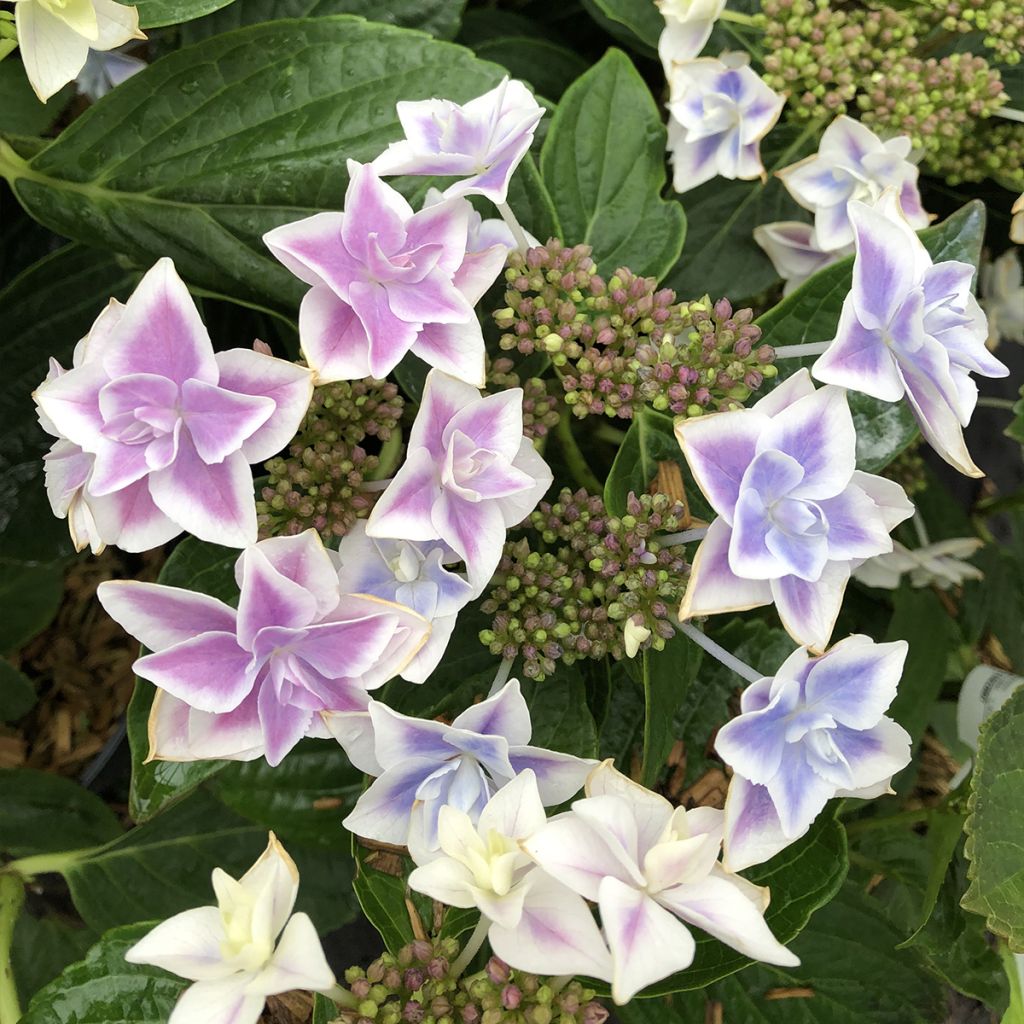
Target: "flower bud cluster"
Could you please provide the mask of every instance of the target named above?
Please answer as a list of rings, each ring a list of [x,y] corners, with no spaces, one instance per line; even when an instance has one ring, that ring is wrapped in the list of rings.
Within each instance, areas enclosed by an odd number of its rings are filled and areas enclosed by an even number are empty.
[[[958,152],[948,153],[941,151],[931,156],[928,164],[951,185],[993,178],[1013,192],[1024,192],[1024,130],[1019,123],[995,118],[977,124],[972,132],[964,136]]]
[[[401,949],[397,955],[385,954],[364,970],[354,966],[344,976],[354,1006],[341,1009],[338,1021],[344,1024],[605,1024],[609,1012],[594,1000],[594,992],[574,981],[555,992],[547,979],[515,970],[496,957],[492,957],[483,972],[458,978],[452,976],[451,965],[458,956],[459,944],[453,939],[431,941],[419,940]]]
[[[514,362],[510,359],[504,357],[492,361],[487,376],[487,390],[495,392],[521,386],[524,392],[523,405],[523,434],[533,440],[544,436],[559,422],[558,400],[548,393],[546,382],[542,378],[533,377],[523,380],[514,370]]]
[[[757,345],[761,332],[753,323],[750,309],[734,313],[726,299],[712,306],[709,299],[679,303],[672,289],[658,289],[656,279],[640,277],[621,267],[606,281],[596,273],[589,246],[566,247],[554,238],[545,245],[510,255],[506,278],[505,307],[495,312],[495,320],[502,331],[501,348],[528,354],[539,351],[548,353],[565,390],[565,402],[579,419],[594,414],[629,420],[639,405],[649,401],[658,408],[691,415],[738,405],[760,384],[775,355],[770,347]]]
[[[659,532],[673,533],[685,525],[685,508],[664,494],[629,496],[626,516],[611,516],[598,496],[563,489],[555,503],[542,502],[528,520],[539,541],[524,538],[507,543],[493,586],[481,609],[494,617],[491,628],[481,631],[480,638],[494,654],[507,658],[523,658],[525,677],[539,680],[554,672],[557,662],[571,664],[582,658],[624,657],[626,624],[650,632],[640,647],[660,650],[673,632],[672,618],[685,589],[689,569],[683,545],[662,546],[657,539]]]
[[[913,443],[884,468],[880,471],[881,475],[900,484],[906,493],[911,498],[927,489],[926,464],[919,450],[921,442],[917,441]]]
[[[992,51],[1001,63],[1013,65],[1021,60],[1021,41],[1024,37],[1024,4],[1019,0],[949,0],[939,5],[935,15],[943,31],[960,34],[985,32],[984,45]]]
[[[379,460],[360,446],[367,436],[386,443],[397,427],[404,405],[395,384],[370,378],[322,385],[315,389],[308,412],[285,456],[278,456],[265,464],[269,478],[256,505],[261,538],[277,535],[294,535],[312,527],[326,540],[345,535],[358,518],[366,518],[372,507],[374,495],[363,490],[364,481],[378,468]]]

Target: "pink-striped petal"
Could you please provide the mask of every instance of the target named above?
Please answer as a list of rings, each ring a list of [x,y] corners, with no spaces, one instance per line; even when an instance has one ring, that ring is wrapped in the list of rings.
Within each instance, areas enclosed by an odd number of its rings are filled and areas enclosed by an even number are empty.
[[[273,416],[276,406],[270,397],[245,395],[196,380],[188,380],[181,387],[181,413],[200,458],[209,465],[220,463],[229,455],[242,449],[245,441],[253,436]]]

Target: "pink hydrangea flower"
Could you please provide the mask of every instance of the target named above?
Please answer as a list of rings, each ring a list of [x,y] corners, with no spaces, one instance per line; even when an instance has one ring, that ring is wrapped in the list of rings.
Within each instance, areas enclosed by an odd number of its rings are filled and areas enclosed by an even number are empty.
[[[111,301],[76,350],[72,369],[65,371],[57,364],[34,394],[45,427],[60,439],[47,457],[47,485],[54,513],[69,517],[75,546],[113,544],[132,552],[159,546],[184,530],[213,543],[241,547],[257,540],[254,488],[249,464],[263,462],[289,443],[306,412],[312,392],[312,376],[304,367],[250,350],[234,349],[216,354],[196,308],[171,259],[162,259],[146,274],[125,306]]]
[[[110,615],[152,652],[134,663],[136,674],[161,688],[150,720],[151,759],[190,760],[213,758],[250,760],[263,755],[276,766],[303,736],[329,737],[319,712],[364,709],[370,700],[367,691],[379,687],[399,672],[428,638],[429,623],[407,607],[368,596],[343,593],[334,561],[314,530],[296,536],[268,539],[243,551],[234,567],[241,594],[237,610],[216,599],[183,589],[133,581],[105,582],[98,590],[99,601]]]
[[[457,176],[461,179],[447,188],[444,194],[448,198],[478,194],[500,205],[506,202],[509,183],[516,168],[530,148],[537,125],[545,112],[523,83],[505,78],[497,87],[463,105],[442,99],[397,103],[397,111],[406,138],[389,146],[372,164],[380,175],[404,174]]]
[[[496,243],[477,251],[468,251],[469,235],[475,212],[465,199],[450,199],[414,212],[402,195],[381,181],[373,166],[348,161],[350,180],[343,213],[322,213],[272,230],[263,237],[270,251],[299,279],[311,286],[300,307],[299,325],[301,349],[320,382],[387,376],[409,351],[431,364],[475,385],[483,387],[485,354],[482,330],[473,308],[501,271],[508,248]]]
[[[553,481],[551,471],[522,430],[522,389],[516,388],[482,397],[476,389],[434,369],[428,375],[419,411],[410,434],[406,461],[378,501],[366,525],[368,537],[444,542],[466,563],[469,580],[479,594],[498,565],[507,529],[524,520]]]

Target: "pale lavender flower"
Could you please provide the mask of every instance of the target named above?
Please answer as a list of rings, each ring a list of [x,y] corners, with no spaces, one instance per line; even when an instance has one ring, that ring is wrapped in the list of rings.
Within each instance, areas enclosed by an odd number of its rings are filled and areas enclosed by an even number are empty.
[[[463,105],[444,99],[398,102],[397,111],[406,138],[389,146],[373,163],[374,170],[381,175],[399,174],[457,176],[461,179],[447,188],[444,194],[449,198],[479,194],[500,205],[506,202],[509,183],[516,168],[530,148],[537,125],[545,112],[522,82],[505,78],[497,87]]]
[[[911,549],[895,541],[893,551],[870,559],[853,571],[854,578],[868,586],[896,590],[904,577],[909,574],[910,585],[916,588],[935,586],[945,591],[960,586],[967,580],[982,580],[985,574],[965,560],[978,551],[984,544],[978,537],[948,539]]]
[[[683,619],[775,603],[785,629],[799,642],[822,651],[829,641],[852,569],[869,557],[893,550],[889,531],[913,513],[913,506],[898,483],[855,470],[855,431],[845,392],[836,386],[816,390],[804,368],[750,408],[686,420],[677,423],[676,434],[697,483],[718,515],[697,550],[679,618]]]
[[[804,222],[788,221],[770,223],[754,227],[753,238],[770,259],[776,271],[785,282],[784,295],[788,295],[801,284],[819,271],[853,252],[853,244],[831,252],[820,247],[813,226]]]
[[[915,228],[926,228],[931,218],[923,208],[917,185],[918,169],[909,159],[912,145],[909,136],[900,136],[883,141],[864,124],[842,114],[828,126],[822,135],[817,153],[776,172],[791,195],[800,205],[814,213],[817,243],[823,250],[832,251],[853,245],[854,232],[846,209],[851,200],[874,203],[888,187],[895,189],[908,222]]]
[[[100,99],[122,83],[145,69],[149,65],[142,59],[117,50],[105,51],[90,49],[85,65],[77,76],[76,83],[79,92],[94,102]]]
[[[669,103],[668,146],[674,170],[673,186],[677,192],[683,193],[717,176],[729,179],[751,179],[765,175],[760,153],[760,142],[775,124],[786,100],[771,90],[749,66],[747,54],[728,53],[720,59],[704,58],[676,65],[669,81],[671,95]]]
[[[710,37],[714,25],[726,6],[726,0],[655,0],[666,24],[659,37],[658,52],[667,78],[671,79],[676,66],[691,61],[697,57]]]
[[[427,639],[430,624],[407,607],[373,597],[342,592],[335,563],[314,530],[296,536],[265,540],[244,550],[234,566],[241,595],[237,610],[216,599],[180,588],[130,581],[103,582],[97,592],[101,604],[117,622],[151,651],[133,665],[137,674],[160,688],[150,721],[151,759],[188,760],[215,758],[247,761],[263,755],[276,766],[303,736],[328,737],[320,712],[366,708],[370,691],[399,673]]]
[[[288,269],[310,287],[300,306],[299,325],[301,349],[320,382],[387,376],[410,350],[427,362],[481,387],[485,379],[485,356],[482,330],[473,307],[499,274],[508,250],[497,244],[478,252],[467,252],[468,234],[474,211],[465,199],[451,199],[414,212],[402,195],[381,181],[373,166],[350,161],[344,213],[325,212],[271,230],[264,237],[265,244]]]
[[[451,724],[405,716],[374,700],[365,713],[326,714],[326,725],[357,768],[376,777],[344,822],[346,828],[367,839],[403,845],[414,831],[423,849],[437,849],[437,819],[443,806],[456,807],[476,822],[491,796],[527,768],[534,772],[543,804],[556,805],[576,794],[595,761],[528,745],[533,730],[529,710],[517,680],[511,680],[496,694],[462,712]]]
[[[308,369],[243,348],[216,353],[189,293],[166,257],[149,270],[125,306],[111,301],[76,350],[72,369],[64,372],[56,365],[34,394],[48,430],[70,444],[57,445],[47,458],[48,486],[55,514],[71,516],[73,540],[81,546],[74,518],[87,506],[100,541],[139,552],[160,545],[185,530],[209,542],[241,547],[257,539],[254,487],[249,464],[263,462],[289,443],[308,408],[313,384]]]
[[[520,843],[545,825],[546,818],[534,771],[525,770],[491,797],[475,819],[453,805],[440,808],[438,827],[439,849],[425,848],[412,839],[409,849],[417,865],[408,878],[409,887],[451,907],[478,908],[489,923],[488,938],[493,952],[513,968],[534,973],[610,978],[611,958],[589,908],[580,896],[545,873],[521,848]]]
[[[980,303],[987,317],[989,330],[986,345],[994,350],[1003,339],[1024,344],[1024,273],[1017,248],[1011,248],[992,261],[983,261],[979,269],[980,293]]]
[[[741,698],[741,714],[718,730],[715,748],[733,771],[725,809],[724,861],[730,870],[738,870],[765,861],[806,833],[829,799],[838,796],[870,798],[890,791],[891,777],[911,761],[910,737],[903,728],[884,714],[895,697],[908,648],[906,641],[877,644],[865,635],[851,635],[821,657],[813,658],[801,647],[784,662],[774,677],[763,678],[747,687]]]
[[[517,248],[518,243],[511,229],[502,218],[490,218],[484,219],[480,213],[474,209],[470,216],[467,240],[467,254],[483,253],[495,246],[501,246],[506,253]],[[426,191],[423,204],[424,209],[444,202],[446,197],[439,189],[432,187]],[[525,239],[530,247],[542,246],[542,242],[524,229]]]
[[[482,398],[476,389],[435,369],[428,374],[420,408],[410,433],[406,461],[377,502],[367,524],[367,535],[376,538],[402,538],[417,542],[442,541],[465,561],[469,578],[477,593],[485,586],[500,561],[507,529],[518,524],[530,513],[553,480],[550,469],[522,432],[522,389],[516,388]]]
[[[194,982],[180,995],[167,1024],[258,1024],[268,997],[297,989],[327,993],[335,986],[335,978],[325,957],[316,929],[307,913],[292,913],[299,886],[299,873],[293,861],[271,831],[268,848],[259,859],[238,881],[217,867],[211,878],[218,905],[186,910],[156,926],[124,954],[128,963],[153,965]]]
[[[464,575],[445,568],[443,562],[458,559],[449,548],[438,541],[417,543],[413,541],[366,536],[366,523],[359,520],[341,540],[338,553],[340,559],[339,578],[342,591],[377,596],[411,608],[432,625],[429,640],[401,672],[403,678],[416,683],[424,682],[438,665],[447,647],[457,621],[458,613],[473,596],[473,589]]]
[[[978,388],[969,375],[973,372],[992,377],[1006,376],[1010,371],[986,349],[987,328],[985,316],[970,290],[974,269],[970,264],[952,260],[933,264],[929,254],[901,213],[895,192],[889,191],[874,208],[853,200],[848,206],[857,247],[852,287],[843,304],[836,337],[811,370],[818,379],[894,403],[906,396],[926,439],[943,459],[967,476],[984,476],[969,454],[961,431],[969,422],[977,402]]]
[[[586,780],[586,798],[573,803],[571,812],[557,817],[522,842],[522,848],[550,875],[599,907],[603,931],[613,959],[612,996],[616,1003],[624,1004],[644,988],[690,966],[695,954],[695,940],[686,924],[695,926],[751,958],[782,966],[797,966],[800,960],[774,938],[763,917],[769,901],[769,891],[727,871],[717,862],[723,835],[724,812],[711,808],[674,808],[667,800],[618,773],[609,759]]]

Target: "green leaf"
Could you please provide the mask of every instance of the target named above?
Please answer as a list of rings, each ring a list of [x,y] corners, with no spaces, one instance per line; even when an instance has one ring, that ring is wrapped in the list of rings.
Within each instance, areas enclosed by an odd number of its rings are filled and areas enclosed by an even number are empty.
[[[333,1024],[337,1017],[338,1008],[334,1002],[327,997],[319,993],[314,993],[313,1015],[311,1024]]]
[[[120,835],[122,831],[115,815],[99,797],[70,780],[58,775],[26,769],[0,769],[0,805],[4,809],[0,819],[0,850],[15,858],[40,854],[96,847]]]
[[[475,58],[469,51],[419,33],[342,16],[255,24],[168,54],[96,103],[53,143],[24,165],[9,148],[0,147],[0,172],[9,178],[20,201],[35,218],[58,232],[123,253],[145,267],[161,256],[172,256],[185,280],[211,293],[292,313],[306,288],[267,251],[261,238],[268,229],[342,204],[347,182],[346,158],[370,161],[401,134],[395,102],[441,96],[464,102],[498,83],[504,70]],[[416,199],[431,185],[431,178],[400,179],[397,184]],[[127,122],[134,126],[131,132],[114,130]]]
[[[541,96],[557,102],[573,81],[588,70],[591,65],[574,51],[545,39],[523,36],[499,36],[473,46],[474,50],[480,58],[492,61],[505,67],[513,77],[525,81]]]
[[[36,692],[32,681],[5,659],[0,659],[0,721],[15,722],[24,716],[36,704]]]
[[[186,45],[249,25],[284,19],[311,18],[342,14],[357,15],[371,20],[401,27],[419,29],[443,39],[452,39],[458,31],[464,0],[389,0],[385,6],[377,0],[236,0],[203,18],[189,22],[182,30],[182,41]]]
[[[971,884],[962,901],[963,908],[985,917],[989,930],[1006,938],[1013,952],[1024,953],[1024,791],[1021,786],[1021,751],[1024,747],[1024,689],[1018,689],[997,712],[983,724],[971,786],[969,805],[970,814],[965,824],[968,839],[966,847]]]
[[[678,634],[668,640],[663,651],[649,649],[642,652],[642,677],[645,696],[645,718],[641,783],[650,788],[654,787],[676,739],[673,720],[678,708],[696,685],[696,677],[702,663],[703,651],[689,638]]]
[[[64,566],[63,562],[40,565],[27,565],[0,559],[0,655],[14,652],[45,629],[53,620],[62,602],[64,590],[63,582]]]
[[[68,968],[34,997],[19,1024],[165,1024],[179,996],[188,983],[158,968],[129,964],[124,959],[125,953],[157,923],[153,922],[109,931],[87,954],[85,960]]]
[[[664,25],[664,20],[654,3],[643,0],[584,0],[584,6],[600,25],[616,38],[635,49],[648,54],[656,52],[659,38]]]
[[[681,258],[663,283],[684,298],[698,298],[708,293],[712,299],[727,297],[735,302],[758,295],[780,279],[771,262],[752,237],[755,226],[774,221],[806,218],[773,172],[814,151],[819,132],[816,126],[805,129],[785,125],[775,128],[762,146],[763,159],[768,172],[766,180],[748,181],[715,179],[684,193],[680,198],[686,209],[689,227]]]
[[[69,367],[74,344],[85,334],[110,297],[126,298],[137,277],[119,265],[112,255],[80,246],[67,246],[27,268],[0,292],[4,325],[0,347],[5,371],[0,386],[0,434],[5,439],[0,456],[0,557],[19,562],[51,562],[72,553],[66,522],[53,517],[43,484],[43,455],[54,441],[38,424],[31,394],[46,376],[50,355]]]
[[[681,468],[690,510],[695,517],[710,521],[715,515],[693,480],[674,433],[673,419],[645,405],[637,412],[617,453],[605,482],[604,500],[608,510],[617,515],[625,514],[628,495],[631,491],[637,495],[646,493],[658,470],[658,463],[664,461],[677,463]]]
[[[74,93],[74,86],[69,84],[44,104],[37,98],[29,83],[21,61],[12,59],[0,61],[0,132],[29,136],[42,135],[52,126]]]
[[[52,917],[37,918],[23,908],[15,926],[12,950],[12,968],[22,1004],[27,1004],[30,997],[55,978],[70,964],[81,959],[96,940],[96,934],[81,926],[76,926]]]
[[[132,760],[132,773],[129,797],[129,807],[133,820],[146,822],[165,807],[186,795],[203,782],[228,767],[225,761],[195,761],[191,762],[147,761],[150,751],[149,720],[156,689],[150,682],[136,678],[135,689],[127,713],[127,732]],[[187,536],[174,550],[162,569],[158,579],[159,583],[199,592],[234,603],[239,595],[232,570],[239,552]]]
[[[380,935],[387,949],[394,954],[403,946],[413,941],[415,936],[411,923],[407,899],[425,924],[430,922],[429,901],[408,889],[406,880],[414,865],[410,859],[390,850],[369,850],[353,835],[352,846],[356,867],[353,888],[364,914]]]
[[[134,5],[138,11],[141,28],[153,28],[183,23],[203,16],[231,4],[235,0],[135,0]]]
[[[566,667],[559,664],[555,673],[540,683],[525,681],[522,688],[529,707],[533,730],[530,744],[587,758],[596,757],[598,747],[598,733],[594,719],[587,705],[585,685],[577,666]]]
[[[686,220],[680,203],[660,198],[665,182],[665,132],[656,103],[629,58],[614,48],[567,90],[558,106],[542,150],[541,171],[556,206],[566,244],[590,243],[596,263],[606,274],[623,265],[642,275],[663,276],[679,257],[685,233]]]

